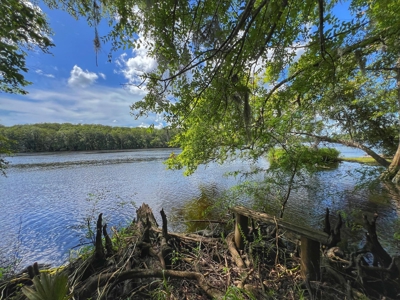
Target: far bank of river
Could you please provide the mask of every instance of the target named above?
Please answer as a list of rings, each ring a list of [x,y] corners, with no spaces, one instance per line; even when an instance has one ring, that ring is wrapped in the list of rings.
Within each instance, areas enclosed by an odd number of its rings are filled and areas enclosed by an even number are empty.
[[[225,177],[226,172],[238,170],[251,170],[252,166],[249,162],[237,160],[220,166],[215,164],[200,168],[192,176],[184,177],[181,171],[166,170],[163,162],[175,149],[151,149],[117,152],[73,152],[52,154],[18,155],[10,158],[11,165],[7,171],[8,178],[0,178],[0,225],[3,229],[0,251],[16,251],[23,267],[36,261],[58,265],[68,260],[69,250],[80,243],[85,234],[85,218],[103,212],[109,225],[124,226],[136,215],[131,200],[138,205],[145,202],[156,212],[164,208],[168,216],[189,201],[198,198],[202,192],[207,191],[216,196],[240,182],[241,178]],[[372,196],[367,190],[353,191],[356,179],[346,175],[354,172],[354,164],[344,162],[336,169],[321,172],[313,178],[313,184],[320,186],[320,191],[316,194],[304,191],[294,194],[285,213],[285,217],[316,228],[320,226],[323,219],[325,208],[329,207],[333,213],[340,211],[357,214],[379,212],[378,231],[383,240],[383,245],[394,251],[393,236],[400,209],[397,201],[385,195]],[[346,148],[342,153],[346,156],[360,156],[360,154]],[[259,160],[256,166],[267,167],[268,163],[264,160]]]

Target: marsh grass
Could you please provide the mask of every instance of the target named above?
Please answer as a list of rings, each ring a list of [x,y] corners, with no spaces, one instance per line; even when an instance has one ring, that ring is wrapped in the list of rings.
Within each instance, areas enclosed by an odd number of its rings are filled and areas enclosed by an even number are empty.
[[[340,161],[352,162],[365,164],[374,165],[378,166],[379,165],[372,157],[368,156],[365,156],[361,157],[349,157],[343,158],[345,157],[340,157],[339,160]],[[392,159],[393,158],[388,158],[386,159],[390,162]]]

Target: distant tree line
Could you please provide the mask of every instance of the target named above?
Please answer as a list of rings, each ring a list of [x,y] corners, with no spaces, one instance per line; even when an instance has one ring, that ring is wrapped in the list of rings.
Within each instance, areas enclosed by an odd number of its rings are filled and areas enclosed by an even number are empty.
[[[16,125],[8,127],[0,125],[0,135],[10,141],[9,148],[12,152],[41,152],[64,151],[114,150],[132,149],[155,148],[168,147],[168,143],[173,136],[177,133],[177,129],[167,129],[169,128],[158,129],[118,127],[99,125],[80,124],[76,125],[68,123],[61,124],[57,123],[39,123],[41,124]]]

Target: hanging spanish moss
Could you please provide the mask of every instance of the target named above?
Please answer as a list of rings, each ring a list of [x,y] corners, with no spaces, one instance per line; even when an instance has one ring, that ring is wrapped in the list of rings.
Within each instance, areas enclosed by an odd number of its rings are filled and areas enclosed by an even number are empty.
[[[249,142],[251,138],[250,126],[251,116],[251,108],[249,102],[250,91],[246,91],[244,95],[243,108],[243,114],[245,127],[247,139],[248,141]]]
[[[97,28],[95,26],[95,37],[93,41],[94,43],[94,47],[96,55],[96,66],[98,66],[98,62],[97,60],[98,54],[101,49],[101,45],[100,40],[98,34]]]
[[[94,49],[96,54],[96,66],[98,66],[98,60],[97,62],[98,54],[101,49],[101,45],[98,33],[97,27],[100,22],[101,18],[100,10],[100,6],[98,5],[96,1],[93,1],[93,15],[92,17],[95,30],[95,36],[93,41],[94,45]]]

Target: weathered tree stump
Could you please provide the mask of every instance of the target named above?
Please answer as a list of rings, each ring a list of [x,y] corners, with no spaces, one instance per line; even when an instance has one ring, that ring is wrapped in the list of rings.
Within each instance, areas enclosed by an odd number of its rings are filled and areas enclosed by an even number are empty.
[[[366,237],[366,243],[362,250],[372,253],[374,257],[373,265],[376,266],[380,265],[381,267],[386,268],[391,264],[392,260],[391,256],[386,252],[379,242],[378,237],[376,231],[376,221],[379,215],[375,213],[372,220],[370,222],[365,214],[363,217],[364,219],[364,225],[367,230]]]
[[[95,258],[97,261],[101,261],[105,260],[105,253],[104,248],[102,242],[102,213],[100,213],[98,217],[96,228],[95,247]]]
[[[326,246],[329,250],[329,248],[337,246],[337,244],[341,241],[341,237],[340,232],[342,224],[343,224],[341,215],[338,212],[338,217],[337,222],[334,229],[331,229],[330,219],[329,210],[330,209],[326,208],[326,211],[324,223],[324,227],[323,231],[329,235],[328,241]]]
[[[107,228],[107,224],[104,224],[103,229],[103,234],[105,239],[106,253],[107,251],[106,255],[107,257],[111,257],[114,253],[114,251],[112,241],[109,235],[108,236]]]

